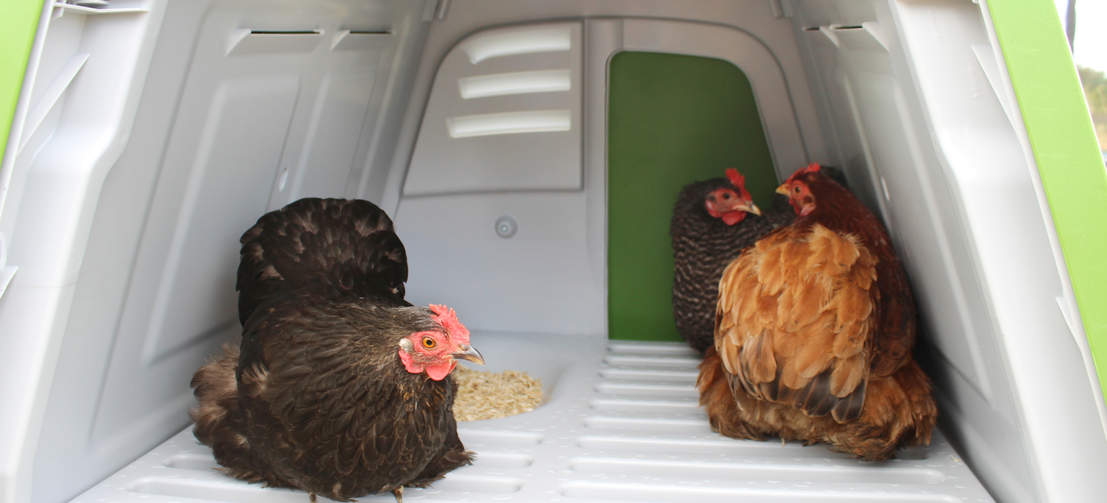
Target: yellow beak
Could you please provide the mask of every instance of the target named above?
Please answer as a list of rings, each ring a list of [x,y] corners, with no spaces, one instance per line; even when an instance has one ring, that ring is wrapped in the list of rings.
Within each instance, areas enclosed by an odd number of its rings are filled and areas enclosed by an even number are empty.
[[[744,210],[750,213],[760,216],[762,213],[760,209],[751,201],[748,205],[743,207]]]
[[[776,193],[781,195],[788,196],[789,194],[789,190],[788,183],[784,183],[777,187],[775,191]]]
[[[485,362],[480,352],[475,348],[469,345],[462,345],[458,348],[461,351],[450,354],[455,359],[463,359],[477,364],[484,365]]]

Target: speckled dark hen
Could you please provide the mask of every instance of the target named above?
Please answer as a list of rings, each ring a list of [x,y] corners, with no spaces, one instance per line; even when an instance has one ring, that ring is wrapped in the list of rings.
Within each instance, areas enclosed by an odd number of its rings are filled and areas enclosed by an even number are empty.
[[[681,192],[674,208],[670,229],[673,250],[674,270],[672,298],[674,319],[678,332],[697,351],[701,353],[714,344],[714,323],[719,280],[725,267],[745,248],[773,230],[789,223],[794,219],[794,213],[784,204],[765,210],[762,216],[751,215],[734,225],[729,225],[719,218],[709,215],[704,205],[705,197],[718,189],[734,187],[726,178],[717,178],[688,184]]]

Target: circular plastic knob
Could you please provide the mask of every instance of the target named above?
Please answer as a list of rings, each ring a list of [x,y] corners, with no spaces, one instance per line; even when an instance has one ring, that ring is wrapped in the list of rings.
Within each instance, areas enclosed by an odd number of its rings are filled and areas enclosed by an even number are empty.
[[[495,232],[502,238],[511,238],[517,231],[517,223],[513,217],[504,215],[497,219],[495,223]]]

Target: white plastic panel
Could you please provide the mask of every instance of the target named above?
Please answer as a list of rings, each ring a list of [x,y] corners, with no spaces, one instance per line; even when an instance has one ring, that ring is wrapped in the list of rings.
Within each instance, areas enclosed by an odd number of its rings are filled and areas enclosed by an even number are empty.
[[[902,450],[898,459],[881,463],[865,463],[830,451],[823,445],[782,444],[778,441],[738,441],[711,432],[694,387],[698,359],[684,344],[608,342],[593,337],[474,332],[472,338],[493,371],[523,370],[542,380],[546,402],[533,412],[500,419],[460,423],[459,435],[466,448],[476,452],[476,463],[453,471],[426,489],[405,489],[405,502],[601,502],[624,501],[675,502],[852,502],[987,503],[993,500],[938,431],[930,448]],[[187,429],[74,500],[78,503],[109,501],[123,503],[184,501],[303,502],[307,495],[299,491],[267,488],[237,480],[218,472],[209,448],[198,443]],[[357,499],[366,502],[391,503],[391,493]]]
[[[595,243],[585,238],[589,219],[595,216],[587,210],[585,193],[573,193],[518,193],[444,196],[405,199],[395,217],[397,232],[406,245],[410,267],[409,300],[416,304],[444,303],[464,314],[464,321],[471,329],[506,330],[526,327],[551,333],[576,334],[603,334],[606,330],[604,270],[592,267]],[[515,234],[507,238],[497,235],[496,223],[502,217],[509,217],[516,225]]]
[[[0,232],[7,246],[4,275],[19,268],[0,301],[0,353],[6,361],[0,372],[0,402],[4,403],[0,419],[0,502],[28,502],[41,432],[50,431],[43,420],[50,390],[57,385],[56,367],[92,220],[96,200],[86,195],[99,189],[131,126],[130,115],[138,101],[152,47],[139,41],[154,39],[164,11],[157,0],[121,0],[118,5],[97,16],[54,7],[54,2],[45,2],[39,25],[0,175],[0,205]],[[80,431],[86,424],[77,420],[63,427]],[[109,362],[95,359],[86,365],[105,369]]]
[[[170,351],[192,343],[221,326],[234,324],[236,317],[233,276],[225,273],[237,267],[238,253],[233,244],[248,224],[240,218],[225,218],[229,215],[250,216],[264,212],[269,198],[268,192],[255,189],[273,179],[299,89],[298,79],[291,77],[261,78],[227,80],[216,90],[199,129],[203,134],[195,151],[176,150],[168,159],[169,163],[189,164],[182,203],[166,255],[160,261],[164,273],[158,280],[158,290],[152,301],[152,312],[143,354],[146,363],[162,358]],[[245,144],[252,146],[249,150],[240,148]],[[126,416],[136,411],[121,411]]]
[[[406,196],[452,193],[522,190],[579,190],[582,185],[581,157],[582,43],[580,22],[536,25],[488,30],[469,37],[448,53],[438,69],[403,190]]]

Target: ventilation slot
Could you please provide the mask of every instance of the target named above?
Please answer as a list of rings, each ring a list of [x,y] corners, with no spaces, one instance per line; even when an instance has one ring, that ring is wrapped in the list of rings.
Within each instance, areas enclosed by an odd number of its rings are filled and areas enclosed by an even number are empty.
[[[550,92],[562,92],[571,90],[570,70],[566,69],[556,70],[534,71],[494,74],[469,77],[459,79],[459,91],[462,99],[471,99],[498,96]]]
[[[566,26],[531,28],[515,30],[498,31],[477,36],[465,42],[462,47],[468,57],[471,64],[477,64],[487,59],[506,56],[552,52],[570,51],[571,45],[571,30]]]
[[[318,29],[286,30],[254,29],[240,29],[232,32],[229,38],[227,55],[274,54],[311,52],[315,49],[323,38],[323,31]]]
[[[381,49],[386,46],[392,35],[390,30],[386,28],[380,29],[346,30],[341,30],[336,33],[331,44],[332,51],[367,51],[377,49]]]
[[[462,138],[497,135],[569,131],[571,127],[570,110],[540,110],[538,111],[512,112],[472,115],[446,118],[448,133],[451,138]]]

